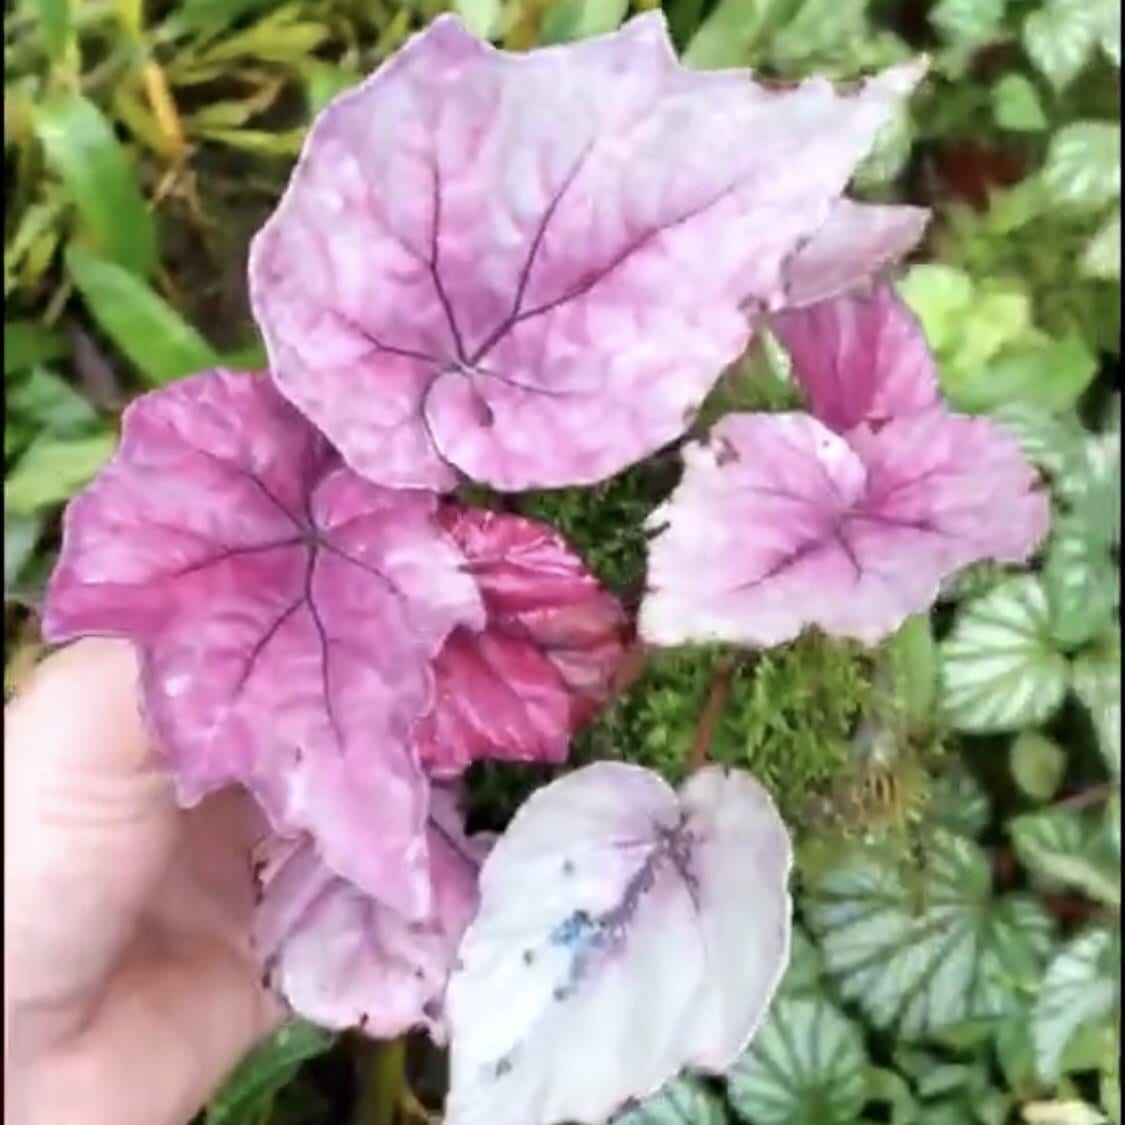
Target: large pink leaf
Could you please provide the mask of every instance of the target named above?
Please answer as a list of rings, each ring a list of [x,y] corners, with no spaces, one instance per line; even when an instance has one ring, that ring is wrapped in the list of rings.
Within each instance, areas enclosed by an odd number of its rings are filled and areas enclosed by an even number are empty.
[[[862,423],[877,425],[891,418],[922,410],[938,402],[937,371],[920,325],[888,285],[880,285],[869,295],[849,295],[778,315],[773,326],[776,334],[791,356],[794,374],[808,396],[811,412],[828,427],[844,435]]]
[[[787,883],[792,858],[786,830],[767,795],[749,776],[709,767],[689,778],[679,797],[659,776],[634,765],[599,762],[537,791],[518,813],[482,868],[480,910],[465,935],[446,997],[453,1052],[445,1125],[552,1125],[559,1122],[602,1123],[628,1098],[647,1095],[686,1066],[719,1072],[731,1065],[760,1023],[786,963],[790,917]]]
[[[314,123],[284,198],[251,247],[250,294],[279,388],[324,431],[358,472],[387,485],[450,488],[464,475],[510,490],[587,483],[604,478],[681,435],[718,375],[749,341],[746,310],[783,307],[808,270],[789,278],[790,258],[827,222],[851,174],[921,72],[900,67],[846,93],[817,78],[787,90],[766,90],[743,72],[699,74],[676,63],[661,14],[652,12],[609,35],[518,56],[477,41],[453,16],[441,16],[359,87],[337,98]],[[856,269],[837,261],[832,269],[849,284],[885,257],[860,239]]]
[[[513,515],[449,504],[442,519],[466,559],[467,569],[478,583],[487,618],[482,631],[461,627],[450,636],[434,664],[437,688],[435,708],[415,730],[420,755],[432,775],[456,774],[477,758],[564,761],[572,733],[606,701],[623,651],[628,621],[619,603],[591,574],[563,538],[546,525]]]
[[[412,921],[340,877],[319,858],[312,837],[272,838],[263,845],[259,878],[261,897],[255,921],[255,945],[269,980],[295,1013],[324,1026],[337,1029],[358,1028],[375,1038],[392,1038],[418,1027],[425,1028],[437,1043],[445,1042],[444,995],[458,944],[478,905],[477,872],[486,851],[479,840],[465,838],[453,795],[436,787],[427,834],[433,909],[425,919]],[[380,828],[374,819],[356,846],[381,847],[376,838]]]
[[[685,450],[685,477],[669,501],[651,516],[652,527],[663,527],[649,548],[648,593],[641,609],[640,632],[651,643],[667,645],[716,640],[766,647],[789,640],[807,626],[869,642],[878,640],[933,603],[944,576],[983,558],[1024,559],[1046,532],[1047,500],[1015,441],[986,420],[953,415],[937,406],[887,422],[875,433],[862,427],[850,443],[808,415],[729,415],[713,429],[708,443]]]
[[[453,627],[482,624],[480,597],[456,547],[438,523],[432,495],[383,491],[344,468],[322,437],[275,391],[267,377],[215,371],[190,378],[138,399],[126,412],[120,449],[92,485],[68,506],[61,558],[47,593],[44,631],[53,642],[90,632],[126,636],[141,646],[144,705],[186,803],[233,780],[250,785],[281,832],[308,830],[331,868],[409,913],[426,909],[424,821],[428,790],[409,737],[412,723],[431,703],[430,661]],[[380,848],[354,846],[375,819]]]

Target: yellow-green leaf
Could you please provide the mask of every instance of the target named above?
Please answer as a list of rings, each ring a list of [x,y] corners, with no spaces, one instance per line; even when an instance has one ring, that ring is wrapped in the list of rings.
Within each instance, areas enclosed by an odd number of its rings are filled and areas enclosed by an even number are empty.
[[[32,444],[7,476],[4,489],[5,512],[17,516],[29,516],[46,507],[65,501],[88,482],[112,453],[117,440],[112,433],[106,432],[82,438],[43,438]]]

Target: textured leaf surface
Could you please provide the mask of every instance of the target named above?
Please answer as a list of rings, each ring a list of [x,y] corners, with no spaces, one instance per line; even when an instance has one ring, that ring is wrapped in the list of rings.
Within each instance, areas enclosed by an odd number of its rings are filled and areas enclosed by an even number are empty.
[[[951,633],[942,643],[942,706],[946,716],[958,729],[976,732],[1017,729],[1043,722],[1057,709],[1067,689],[1068,664],[1053,642],[1047,598],[1039,581],[1030,575],[1007,580],[961,608]]]
[[[387,485],[451,488],[463,474],[506,490],[590,483],[615,473],[681,434],[723,368],[743,351],[751,333],[744,309],[777,307],[786,303],[786,265],[797,249],[824,224],[856,165],[919,75],[915,67],[890,71],[845,97],[817,79],[790,90],[765,90],[741,75],[696,75],[676,63],[661,14],[650,12],[613,34],[515,56],[477,41],[454,16],[439,17],[360,87],[336,100],[315,123],[283,201],[251,247],[251,296],[279,387],[327,434],[357,471]]]
[[[987,860],[978,847],[967,840],[938,830],[927,846],[923,867],[915,869],[895,849],[872,846],[856,852],[809,888],[807,918],[821,945],[828,972],[835,978],[842,994],[860,1007],[878,1028],[895,1027],[902,1038],[926,1037],[967,1019],[1002,1015],[1019,1002],[1019,988],[1030,988],[1037,980],[1051,924],[1035,903],[1022,897],[992,898]]]
[[[740,1117],[754,1125],[848,1125],[855,1121],[868,1096],[866,1074],[868,1062],[860,1031],[825,1000],[782,998],[772,1007],[769,1016],[748,1052],[734,1065],[727,1078],[730,1101]]]
[[[1097,207],[1119,197],[1121,185],[1120,144],[1120,129],[1115,123],[1104,121],[1079,121],[1064,127],[1053,136],[1043,173],[1048,188],[1058,201],[1084,207]]]
[[[686,1067],[722,1072],[738,1056],[764,1015],[786,962],[790,905],[786,886],[791,858],[786,831],[765,792],[749,776],[710,767],[693,774],[678,797],[659,776],[636,766],[600,761],[533,793],[491,853],[481,873],[481,909],[465,936],[447,997],[453,1047],[447,1125],[544,1125],[563,1121],[601,1122],[630,1098],[644,1098]]]
[[[478,583],[487,618],[481,632],[465,627],[453,631],[435,661],[436,704],[414,732],[420,755],[432,775],[453,775],[479,758],[564,761],[572,733],[608,699],[612,678],[622,655],[628,622],[617,600],[601,586],[562,538],[545,524],[502,513],[448,505],[442,521],[465,557],[465,571]]]
[[[135,400],[125,414],[121,447],[99,477],[67,509],[63,548],[47,594],[44,633],[55,642],[87,632],[128,636],[141,647],[143,706],[173,769],[184,802],[234,781],[250,785],[280,830],[312,832],[328,866],[408,913],[426,909],[424,822],[427,790],[408,738],[409,726],[430,704],[429,660],[456,624],[481,621],[476,584],[460,570],[461,555],[436,522],[434,498],[420,493],[389,493],[345,470],[325,441],[275,392],[267,378],[215,370]],[[381,851],[362,844],[373,814],[379,816]]]
[[[987,420],[948,413],[936,400],[934,368],[917,324],[888,289],[882,288],[872,297],[844,297],[780,317],[778,330],[793,359],[794,374],[808,394],[813,414],[729,414],[711,429],[707,443],[686,447],[684,476],[670,499],[650,516],[648,526],[658,533],[650,546],[648,592],[641,609],[641,632],[651,643],[670,645],[694,641],[728,641],[759,646],[789,641],[808,625],[868,642],[879,640],[935,601],[943,580],[962,566],[988,558],[1022,562],[1046,531],[1047,499],[1014,440]]]
[[[1062,808],[1044,810],[1016,817],[1009,824],[1008,829],[1020,859],[1031,871],[1053,883],[1076,888],[1093,899],[1120,908],[1120,857],[1101,825],[1076,811]]]
[[[1120,937],[1108,928],[1097,927],[1086,931],[1064,945],[1048,965],[1034,1008],[1032,1031],[1040,1077],[1049,1082],[1057,1078],[1066,1048],[1076,1032],[1083,1024],[1107,1018],[1119,1003],[1120,977]]]
[[[1115,629],[1075,659],[1072,671],[1072,682],[1074,690],[1088,710],[1096,731],[1100,748],[1111,776],[1119,781],[1121,774],[1121,678],[1120,632]]]

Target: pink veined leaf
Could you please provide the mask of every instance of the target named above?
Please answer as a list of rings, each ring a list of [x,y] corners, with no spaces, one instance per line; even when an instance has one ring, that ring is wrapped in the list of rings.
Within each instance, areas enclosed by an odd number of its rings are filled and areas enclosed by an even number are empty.
[[[478,583],[486,614],[484,629],[458,628],[450,636],[435,662],[436,706],[415,728],[420,756],[432,776],[453,776],[479,758],[559,762],[565,760],[571,735],[610,697],[612,680],[622,657],[628,624],[619,602],[593,577],[565,540],[548,526],[514,515],[447,504],[442,521],[466,558],[466,569]]]
[[[250,295],[278,387],[328,436],[355,470],[384,485],[449,489],[465,476],[508,490],[595,483],[682,434],[721,371],[745,349],[751,330],[745,311],[779,308],[809,283],[796,252],[823,229],[855,168],[922,72],[916,65],[893,69],[846,93],[817,78],[785,90],[766,89],[743,72],[699,74],[677,64],[662,15],[651,12],[608,35],[516,56],[479,42],[452,16],[440,16],[359,87],[337,98],[314,123],[286,193],[250,248]],[[843,260],[847,239],[832,236],[833,272],[849,284],[906,244],[914,212],[888,241],[857,238],[854,264]]]
[[[649,549],[648,591],[640,613],[640,634],[660,646],[716,640],[768,647],[791,639],[808,626],[874,643],[932,604],[944,579],[969,563],[987,559],[1022,561],[1047,533],[1048,499],[1015,440],[988,420],[951,413],[937,398],[933,365],[917,323],[887,289],[868,297],[847,297],[780,317],[779,336],[791,351],[796,376],[806,389],[814,414],[729,415],[713,427],[708,441],[685,449],[685,475],[670,499],[649,518],[656,535]]]
[[[811,413],[829,428],[843,435],[862,424],[877,425],[889,419],[922,410],[939,403],[937,371],[919,323],[887,285],[878,285],[870,295],[848,295],[778,315],[771,328],[791,356],[794,376],[806,392]]]
[[[769,797],[749,775],[708,767],[688,779],[678,796],[658,775],[636,766],[600,761],[538,790],[516,815],[481,870],[481,907],[463,939],[446,998],[451,1034],[451,1083],[445,1125],[553,1125],[560,1122],[603,1123],[628,1099],[651,1093],[685,1066],[720,1072],[734,1061],[761,1022],[787,961],[791,906],[787,885],[792,858],[788,835]]]
[[[914,207],[859,204],[843,198],[835,205],[824,224],[806,244],[798,249],[786,264],[786,307],[792,309],[812,305],[866,284],[884,268],[897,262],[913,249],[921,239],[929,218],[928,210]]]
[[[292,838],[270,837],[259,854],[260,899],[254,926],[254,943],[270,983],[295,1013],[323,1026],[341,1030],[356,1028],[375,1038],[392,1038],[421,1027],[440,1045],[446,1041],[444,997],[457,946],[478,905],[477,875],[488,847],[478,838],[466,838],[455,796],[444,787],[435,787],[427,831],[432,910],[423,920],[411,920],[339,876],[321,860],[309,835]],[[372,820],[366,840],[356,846],[380,847],[374,838],[380,827]]]
[[[481,598],[456,546],[439,524],[434,496],[381,490],[347,469],[324,440],[273,388],[267,377],[217,371],[194,376],[137,399],[125,412],[120,449],[91,485],[66,510],[62,551],[46,597],[44,633],[53,642],[92,632],[133,639],[141,653],[142,704],[186,804],[232,781],[252,789],[280,833],[309,831],[330,868],[410,915],[428,910],[424,828],[428,787],[410,740],[411,725],[432,703],[431,659],[454,627],[483,624]],[[357,847],[375,821],[380,848]]]

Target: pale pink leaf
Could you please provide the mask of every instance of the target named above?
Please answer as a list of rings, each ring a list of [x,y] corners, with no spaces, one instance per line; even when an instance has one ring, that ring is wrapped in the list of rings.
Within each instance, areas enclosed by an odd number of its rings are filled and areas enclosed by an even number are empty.
[[[254,943],[270,983],[297,1015],[334,1029],[358,1028],[374,1038],[392,1038],[423,1027],[439,1045],[445,1042],[444,997],[457,946],[477,907],[477,873],[484,854],[478,840],[465,837],[453,796],[440,787],[433,790],[434,804],[427,830],[432,912],[422,920],[411,920],[368,895],[324,864],[310,836],[268,839],[259,853],[260,900],[255,919]],[[357,838],[356,846],[377,847],[378,821],[371,820],[365,838]]]
[[[602,761],[538,790],[517,814],[486,862],[481,876],[481,907],[464,938],[446,998],[453,1049],[445,1125],[544,1125],[605,1122],[627,1099],[651,1093],[685,1066],[720,1071],[732,1063],[760,1024],[786,962],[791,909],[787,885],[791,861],[789,838],[772,802],[750,776],[708,767],[689,779],[678,796],[658,775],[636,766]]]
[[[921,239],[929,218],[928,210],[915,207],[859,204],[843,198],[834,207],[824,225],[788,261],[786,267],[786,308],[798,308],[817,303],[867,283],[882,270],[904,258]]]
[[[428,790],[409,737],[412,724],[431,704],[430,660],[455,626],[482,624],[480,597],[455,545],[438,523],[434,496],[381,490],[348,470],[318,433],[278,394],[265,376],[213,371],[138,398],[125,413],[120,449],[90,487],[67,507],[61,556],[47,593],[43,632],[53,642],[90,632],[127,636],[141,652],[143,705],[186,804],[232,781],[252,788],[281,832],[310,831],[330,867],[408,912],[426,909],[424,822]],[[375,817],[379,820],[381,850],[353,846]]]
[[[771,327],[792,358],[794,376],[806,392],[811,412],[828,427],[843,435],[862,423],[877,425],[891,418],[926,408],[938,402],[937,370],[919,323],[888,286],[880,285],[870,294],[846,295],[807,308],[781,313]]]
[[[562,537],[546,525],[514,515],[450,504],[445,509],[442,520],[465,557],[467,571],[478,583],[487,619],[479,632],[465,626],[454,631],[435,661],[436,705],[415,730],[419,752],[430,773],[439,777],[459,773],[474,760],[485,758],[560,762],[566,758],[571,734],[606,701],[624,649],[628,621],[619,603],[591,574]]]
[[[789,258],[826,222],[853,171],[921,73],[917,67],[897,68],[844,93],[818,78],[783,91],[756,85],[744,71],[701,75],[676,63],[661,14],[638,16],[613,34],[520,54],[505,53],[475,39],[454,16],[440,16],[359,87],[338,97],[314,123],[283,199],[251,246],[251,299],[279,388],[329,436],[355,470],[387,486],[451,488],[465,475],[507,490],[579,484],[601,480],[681,435],[724,367],[742,352],[751,334],[745,311],[785,305]]]
[[[1026,558],[1046,532],[1048,501],[1015,441],[987,420],[955,415],[935,406],[887,422],[875,432],[863,425],[852,433],[851,443],[806,414],[729,415],[713,428],[708,442],[686,449],[684,478],[670,499],[649,518],[657,534],[650,547],[647,592],[640,614],[640,635],[658,646],[718,640],[763,647],[790,640],[807,626],[873,643],[933,603],[943,578],[969,563],[992,557],[1008,561]]]

